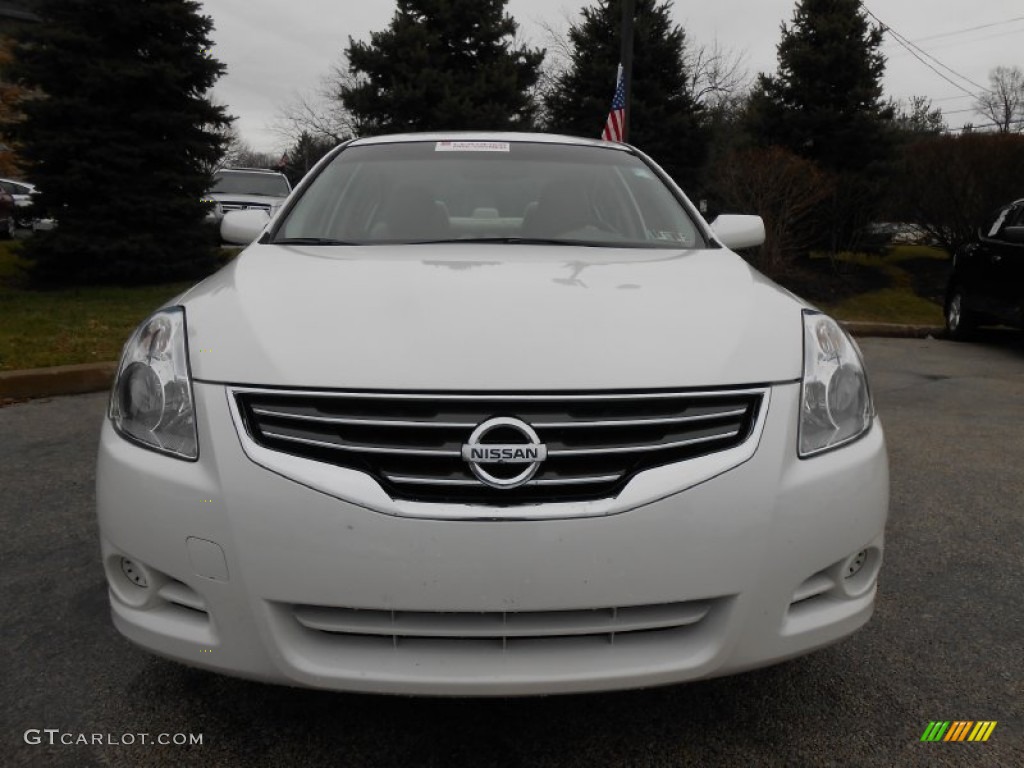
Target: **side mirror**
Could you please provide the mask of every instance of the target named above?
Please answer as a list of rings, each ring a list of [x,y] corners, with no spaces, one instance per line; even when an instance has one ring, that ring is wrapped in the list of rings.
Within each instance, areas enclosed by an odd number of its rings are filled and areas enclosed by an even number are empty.
[[[722,244],[729,249],[734,250],[759,246],[765,242],[765,226],[761,217],[753,215],[730,215],[718,216],[711,224],[712,231]]]
[[[249,245],[260,235],[270,220],[269,214],[265,211],[252,209],[227,212],[222,219],[220,230],[222,240],[228,243],[243,245]]]
[[[1005,227],[1003,231],[1003,236],[1006,241],[1017,244],[1024,244],[1024,226],[1019,225]]]

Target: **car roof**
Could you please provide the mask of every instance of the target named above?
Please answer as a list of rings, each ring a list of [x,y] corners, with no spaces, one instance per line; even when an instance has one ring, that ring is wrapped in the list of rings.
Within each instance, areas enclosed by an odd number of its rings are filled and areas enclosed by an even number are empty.
[[[564,135],[529,132],[517,132],[448,131],[442,132],[407,133],[375,136],[355,139],[349,146],[364,146],[381,144],[444,141],[469,141],[539,143],[597,147],[622,151],[631,151],[630,145],[595,139]]]
[[[0,178],[0,182],[4,182],[16,184],[32,188],[36,186],[31,183],[26,181],[6,178]]]

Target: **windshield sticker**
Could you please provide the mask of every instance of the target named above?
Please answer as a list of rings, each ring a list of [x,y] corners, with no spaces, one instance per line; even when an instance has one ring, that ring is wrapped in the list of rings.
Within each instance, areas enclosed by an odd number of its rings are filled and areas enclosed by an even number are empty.
[[[510,144],[507,142],[479,141],[441,141],[436,143],[435,147],[435,151],[440,152],[510,152]]]
[[[674,231],[664,231],[648,230],[649,238],[654,240],[674,242],[687,245],[691,242],[689,235],[686,233]]]
[[[633,175],[640,178],[647,179],[652,179],[653,175],[650,171],[644,168],[633,168]]]

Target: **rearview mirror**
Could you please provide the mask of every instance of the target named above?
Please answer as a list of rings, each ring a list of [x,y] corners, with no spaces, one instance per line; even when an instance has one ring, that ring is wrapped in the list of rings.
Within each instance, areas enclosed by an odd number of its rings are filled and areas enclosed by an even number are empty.
[[[243,245],[250,245],[263,231],[270,219],[270,215],[266,211],[255,209],[228,211],[222,219],[220,231],[222,240],[228,243]]]
[[[761,217],[753,215],[734,215],[730,214],[718,216],[711,224],[711,229],[720,242],[726,247],[733,250],[760,246],[765,241],[765,227]]]

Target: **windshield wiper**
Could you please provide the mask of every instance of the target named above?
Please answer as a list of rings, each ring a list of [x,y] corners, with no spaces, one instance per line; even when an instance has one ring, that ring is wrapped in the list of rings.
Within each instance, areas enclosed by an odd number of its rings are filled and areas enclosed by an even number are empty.
[[[407,244],[478,244],[483,243],[506,244],[547,245],[602,247],[619,247],[618,244],[594,241],[568,239],[509,236],[500,236],[499,237],[457,238],[415,241],[411,241]]]
[[[284,245],[357,245],[360,243],[329,238],[307,237],[297,237],[295,238],[288,238],[273,240],[269,244]]]

